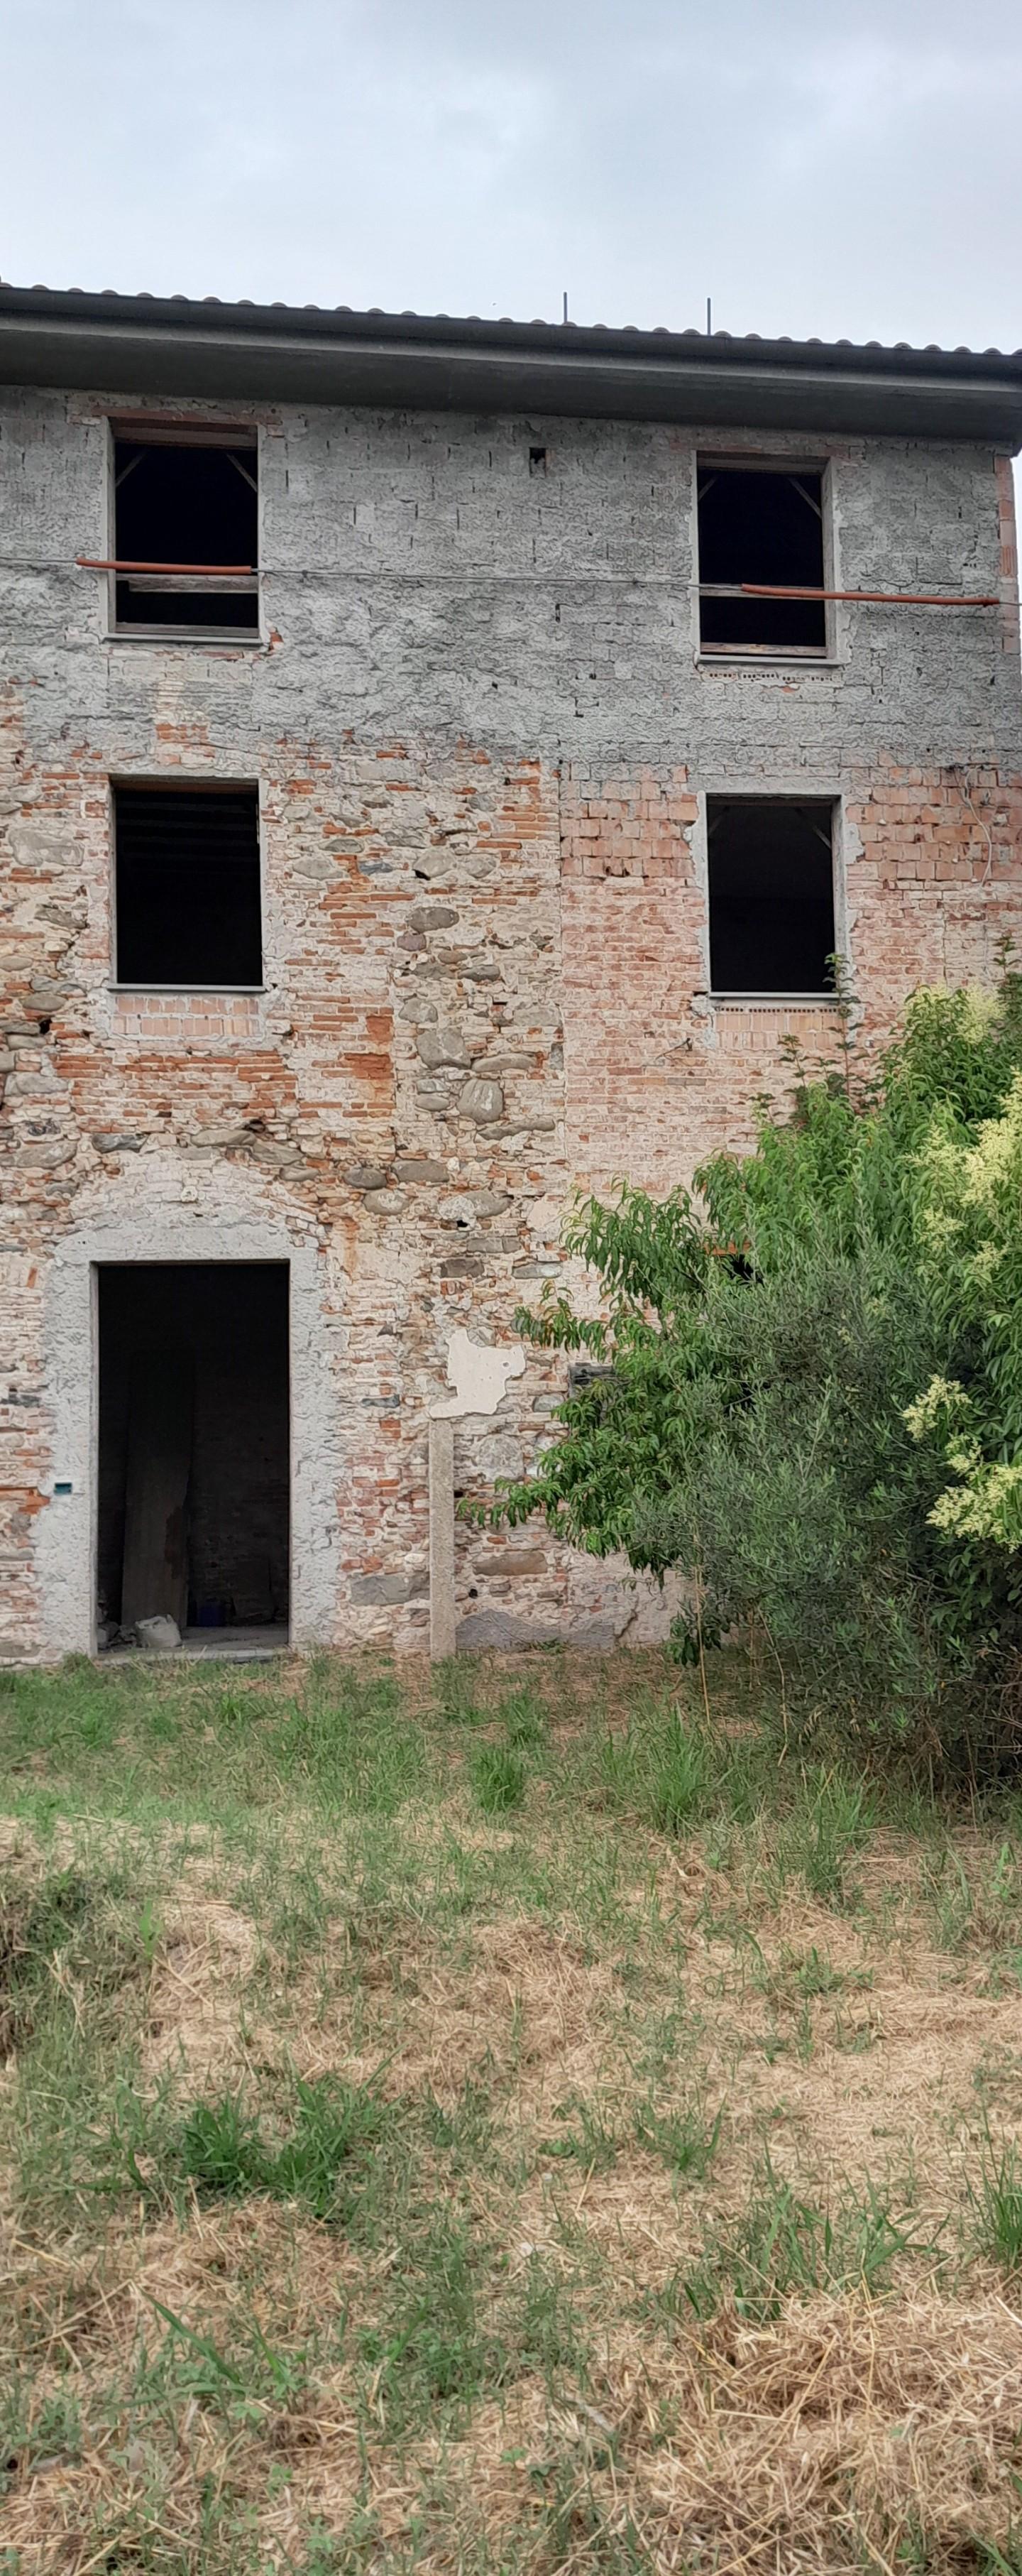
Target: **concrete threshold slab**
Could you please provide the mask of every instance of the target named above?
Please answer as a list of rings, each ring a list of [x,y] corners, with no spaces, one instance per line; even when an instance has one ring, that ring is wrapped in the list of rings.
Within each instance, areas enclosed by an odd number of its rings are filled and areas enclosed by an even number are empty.
[[[105,1651],[97,1659],[105,1666],[146,1665],[156,1663],[173,1664],[182,1658],[221,1662],[269,1662],[290,1651],[289,1632],[285,1629],[268,1630],[265,1626],[239,1627],[214,1630],[191,1627],[184,1632],[180,1649],[167,1656],[150,1656],[138,1648],[120,1647]]]

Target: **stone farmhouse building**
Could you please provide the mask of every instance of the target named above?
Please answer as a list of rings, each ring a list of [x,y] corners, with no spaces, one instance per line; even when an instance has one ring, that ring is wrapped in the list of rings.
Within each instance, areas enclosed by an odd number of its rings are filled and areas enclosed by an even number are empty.
[[[1022,440],[1022,356],[440,319],[0,288],[0,1654],[54,1658],[159,1607],[204,1640],[425,1646],[429,1619],[427,1432],[454,1334],[507,1346],[516,1306],[562,1270],[561,1225],[572,1192],[627,1178],[662,1193],[713,1147],[748,1143],[758,1100],[840,1046],[836,954],[863,1048],[880,1042],[919,981],[993,981],[1005,938],[1022,939],[1022,727],[1011,455]],[[460,1524],[455,1547],[460,1643],[649,1637],[663,1613],[657,1594],[556,1548],[541,1525],[483,1537]],[[548,1431],[564,1368],[531,1355],[494,1412],[454,1424],[457,1488],[520,1471]]]

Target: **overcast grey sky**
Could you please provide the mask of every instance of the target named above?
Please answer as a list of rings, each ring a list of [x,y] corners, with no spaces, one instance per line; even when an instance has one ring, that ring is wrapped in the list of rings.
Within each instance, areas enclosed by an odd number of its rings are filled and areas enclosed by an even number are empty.
[[[12,281],[559,319],[564,286],[574,320],[701,326],[711,292],[715,327],[1014,348],[1022,341],[1022,6],[1012,0],[630,0],[0,0],[0,61],[6,96],[0,176],[0,274]]]

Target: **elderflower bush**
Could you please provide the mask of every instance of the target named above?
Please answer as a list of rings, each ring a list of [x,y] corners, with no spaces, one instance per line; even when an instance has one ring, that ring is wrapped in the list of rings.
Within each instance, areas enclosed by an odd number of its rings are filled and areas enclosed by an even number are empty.
[[[753,1154],[710,1159],[690,1193],[678,1188],[662,1203],[628,1187],[576,1207],[566,1241],[594,1271],[602,1311],[597,1321],[551,1289],[517,1323],[537,1347],[581,1356],[600,1371],[561,1404],[556,1437],[530,1477],[467,1505],[476,1520],[520,1522],[538,1509],[564,1538],[598,1556],[623,1547],[634,1566],[688,1575],[695,1605],[678,1652],[701,1652],[739,1627],[763,1634],[767,1668],[783,1675],[786,1720],[877,1757],[901,1749],[951,1761],[1007,1758],[1022,1697],[1022,980],[1006,973],[998,993],[919,992],[878,1069],[864,1076],[850,1051],[842,1077],[799,1078],[793,1112],[764,1115]]]
[[[969,1393],[959,1384],[951,1401],[942,1400],[937,1379],[905,1417],[917,1440],[934,1431],[943,1434],[944,1457],[954,1479],[936,1498],[930,1516],[932,1525],[950,1536],[1015,1552],[1022,1546],[1022,1073],[1016,1073],[997,1116],[983,1120],[973,1136],[953,1134],[937,1113],[919,1154],[917,1218],[920,1261],[927,1292],[947,1336],[971,1341],[976,1354]]]

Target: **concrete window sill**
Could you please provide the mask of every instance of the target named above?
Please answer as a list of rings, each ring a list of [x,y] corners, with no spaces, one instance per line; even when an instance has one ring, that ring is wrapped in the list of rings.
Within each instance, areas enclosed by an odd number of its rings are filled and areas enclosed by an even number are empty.
[[[712,1008],[828,1009],[835,1010],[841,1008],[840,998],[836,993],[774,992],[711,992],[703,997]]]
[[[185,1003],[194,1000],[224,999],[242,997],[261,997],[268,989],[264,986],[229,986],[223,983],[207,987],[195,986],[163,985],[153,981],[137,985],[114,983],[107,988],[113,995],[131,998],[160,995],[178,999]]]
[[[260,633],[243,629],[213,629],[177,628],[167,625],[148,629],[141,627],[107,628],[102,640],[119,645],[185,645],[194,649],[241,649],[251,652],[269,652],[269,641]]]
[[[750,671],[760,669],[807,673],[835,671],[845,668],[843,661],[834,655],[816,655],[768,651],[756,652],[717,652],[697,650],[694,656],[695,666],[702,670],[733,670]]]

